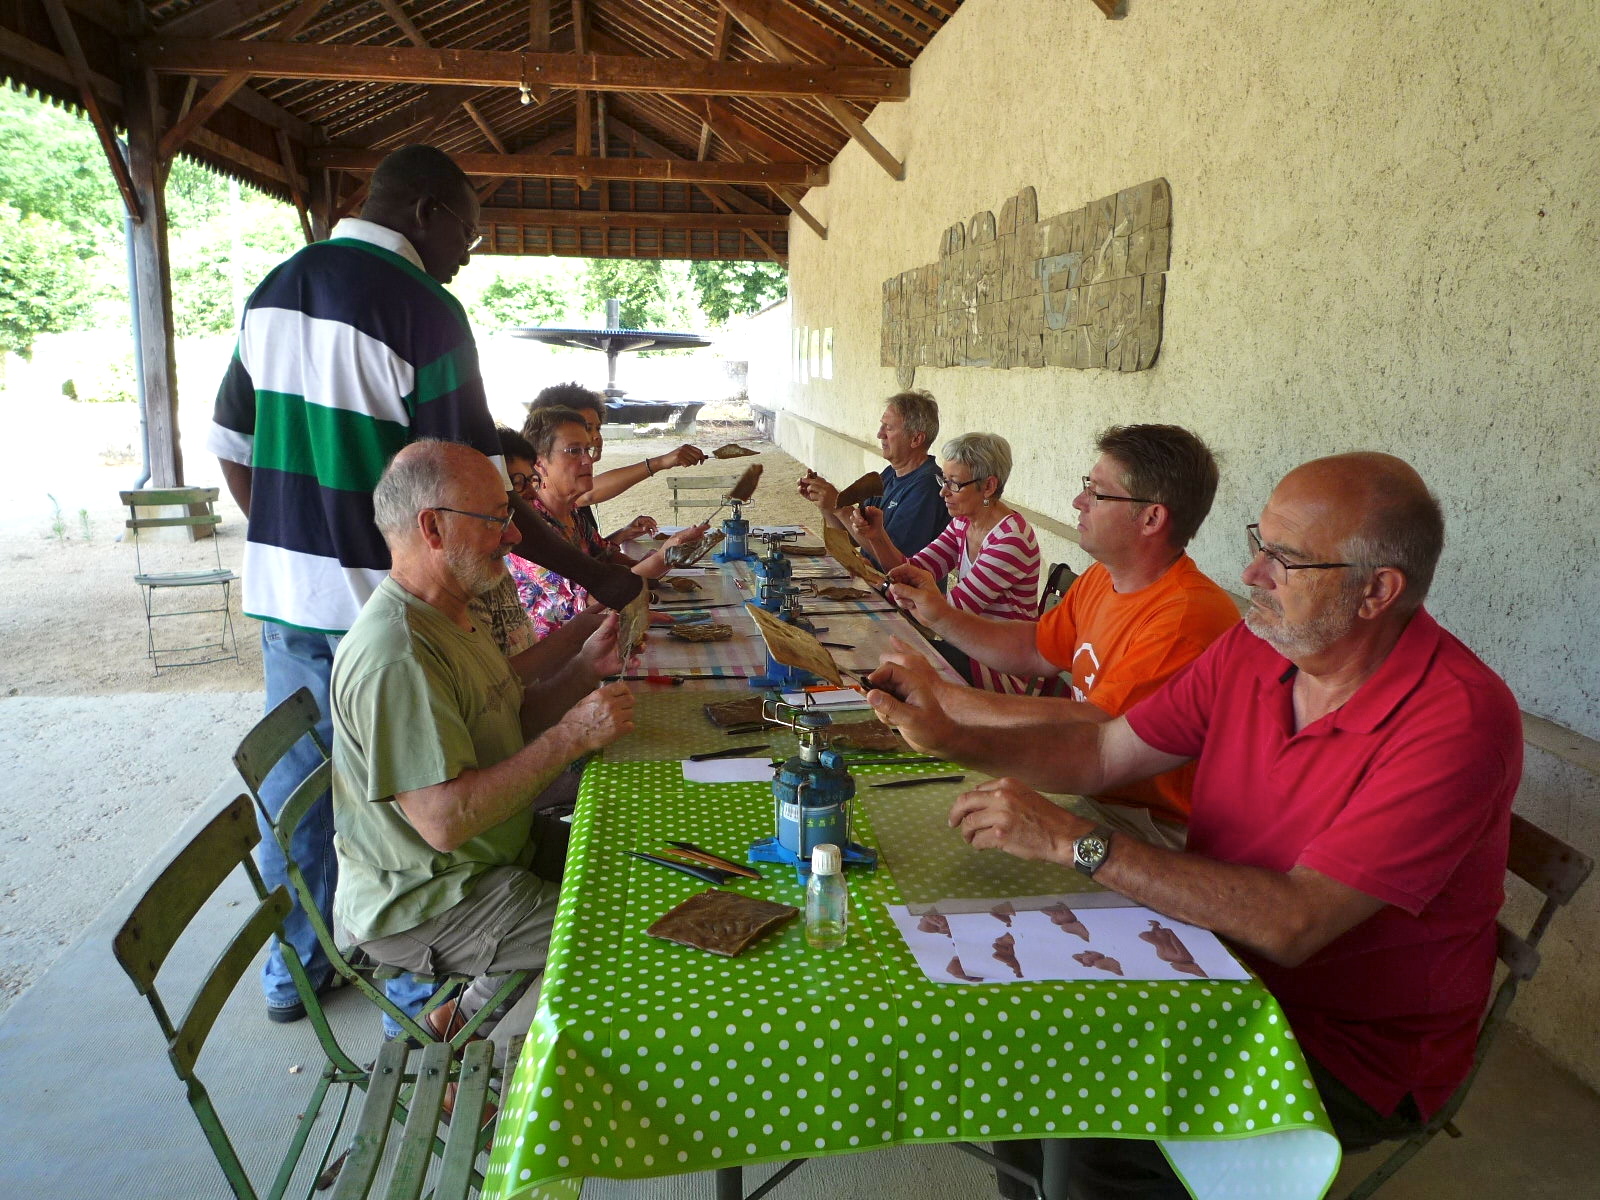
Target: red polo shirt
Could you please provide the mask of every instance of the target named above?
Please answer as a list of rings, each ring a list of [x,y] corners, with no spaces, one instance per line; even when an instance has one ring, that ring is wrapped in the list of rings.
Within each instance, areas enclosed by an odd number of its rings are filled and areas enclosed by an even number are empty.
[[[1509,834],[1509,816],[1522,766],[1521,714],[1502,680],[1425,612],[1417,612],[1380,668],[1342,707],[1295,733],[1291,692],[1294,666],[1240,622],[1159,692],[1127,712],[1137,736],[1158,750],[1199,759],[1187,849],[1220,860],[1285,872],[1299,863],[1385,902],[1385,907],[1293,969],[1248,956],[1309,1052],[1383,1115],[1411,1092],[1424,1116],[1434,1113],[1465,1076],[1492,978]]]

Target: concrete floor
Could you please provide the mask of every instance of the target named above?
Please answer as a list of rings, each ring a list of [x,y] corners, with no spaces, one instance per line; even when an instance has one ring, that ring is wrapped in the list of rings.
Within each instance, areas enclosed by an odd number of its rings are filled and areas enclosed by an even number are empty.
[[[0,1018],[0,1068],[10,1103],[0,1107],[0,1196],[38,1196],[61,1200],[172,1200],[225,1195],[226,1189],[167,1063],[151,1015],[110,955],[110,938],[151,873],[148,867]],[[1600,1098],[1554,1066],[1514,1028],[1501,1039],[1458,1121],[1463,1139],[1438,1138],[1379,1193],[1384,1200],[1472,1197],[1476,1200],[1565,1200],[1600,1193]],[[319,1060],[308,1025],[272,1026],[263,1019],[253,983],[248,980],[225,1010],[202,1067],[225,1120],[234,1122],[240,1154],[260,1167],[284,1134],[312,1080],[296,1068]],[[913,1147],[809,1163],[781,1186],[779,1200],[984,1198],[995,1195],[988,1170],[952,1147]],[[230,882],[175,952],[167,972],[191,973],[213,953],[248,892],[241,878]],[[593,1200],[711,1200],[713,1179],[700,1175],[639,1182],[595,1181],[584,1192]],[[376,1050],[377,1022],[358,995],[336,992],[328,1003],[339,1034],[359,1057]],[[175,836],[184,838],[233,793],[232,783],[221,786]],[[1347,1164],[1330,1196],[1340,1196],[1379,1159],[1372,1153]],[[771,1167],[747,1171],[746,1187],[766,1177]]]

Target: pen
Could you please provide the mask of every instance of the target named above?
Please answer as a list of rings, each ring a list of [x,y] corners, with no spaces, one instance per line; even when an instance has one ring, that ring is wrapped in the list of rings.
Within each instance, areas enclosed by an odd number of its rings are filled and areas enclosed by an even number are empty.
[[[855,645],[826,641],[819,641],[819,644],[830,649],[849,650],[855,650]]]
[[[645,853],[630,850],[624,852],[633,857],[681,872],[711,884],[720,886],[727,883],[730,873],[711,867],[675,861]]]
[[[731,725],[725,728],[724,732],[730,736],[759,732],[765,728],[765,721],[752,721]]]
[[[960,783],[964,781],[964,775],[954,775],[950,776],[928,777],[911,778],[879,783],[872,783],[867,786],[883,789],[908,787],[929,784]]]
[[[860,766],[925,764],[942,763],[948,761],[934,756],[878,758],[864,757],[852,754],[847,756],[854,764]],[[875,754],[886,753],[881,751],[864,752],[864,754]]]
[[[759,744],[725,748],[720,750],[701,752],[687,756],[689,762],[697,762],[748,755],[751,751],[761,751],[769,749],[769,744]]]

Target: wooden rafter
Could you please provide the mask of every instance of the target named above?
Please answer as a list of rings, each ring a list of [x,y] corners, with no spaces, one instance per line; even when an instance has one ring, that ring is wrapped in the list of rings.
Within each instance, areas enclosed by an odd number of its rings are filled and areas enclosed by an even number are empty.
[[[228,73],[202,97],[161,137],[157,152],[163,160],[169,159],[189,138],[192,133],[223,107],[249,80],[251,71],[237,70]],[[288,39],[298,35],[326,4],[328,0],[303,0],[280,24],[276,31],[279,37]]]
[[[813,99],[894,179],[901,182],[905,176],[904,164],[878,141],[837,97],[817,95]],[[770,55],[780,63],[793,63],[799,61],[787,44],[748,7],[748,0],[718,0],[722,5]]]
[[[480,223],[484,225],[559,225],[587,228],[746,230],[781,232],[787,229],[787,217],[778,214],[760,215],[742,213],[637,211],[525,206],[511,207],[487,206],[480,210]]]
[[[156,37],[139,44],[133,53],[140,65],[161,73],[258,76],[276,78],[517,87],[522,81],[524,59],[531,77],[547,86],[677,94],[856,98],[874,102],[903,100],[909,97],[909,72],[894,68],[734,62],[712,63],[609,55],[539,54],[498,51],[285,43],[221,42]]]
[[[144,212],[126,163],[111,126],[102,109],[73,21],[62,0],[43,0],[54,33],[62,51],[80,100],[89,116],[129,216],[134,223],[143,224]]]
[[[411,20],[398,0],[379,0],[380,5],[406,38],[419,48],[429,48],[429,42]],[[484,135],[489,144],[499,153],[505,153],[507,148],[494,129],[471,100],[462,100],[461,106],[468,116]]]
[[[550,0],[529,0],[529,26],[528,49],[533,52],[540,53],[548,52],[551,47],[550,36]],[[532,99],[542,104],[549,99],[549,89],[541,85],[529,84],[528,92]]]
[[[570,178],[580,174],[592,179],[640,180],[688,183],[702,182],[771,187],[819,187],[827,182],[827,167],[815,164],[793,163],[733,163],[635,158],[610,158],[513,154],[458,153],[452,156],[468,176]],[[381,152],[322,147],[308,152],[308,165],[361,173],[373,170],[383,158]]]
[[[287,134],[280,130],[275,134],[283,167],[288,176],[291,198],[297,212],[305,241],[309,245],[314,239],[305,193],[300,184],[301,176],[295,164],[292,146]]]

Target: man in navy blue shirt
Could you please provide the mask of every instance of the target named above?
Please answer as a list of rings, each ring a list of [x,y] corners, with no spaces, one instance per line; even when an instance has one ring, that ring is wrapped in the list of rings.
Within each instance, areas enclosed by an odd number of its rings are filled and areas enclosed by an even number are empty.
[[[917,553],[936,538],[950,520],[937,483],[937,465],[928,450],[939,434],[938,402],[926,391],[905,391],[890,397],[876,433],[882,453],[890,465],[883,470],[883,495],[864,502],[863,507],[881,507],[885,530],[893,544],[908,557]],[[836,512],[838,488],[810,470],[798,483],[800,495],[819,506],[827,525],[844,528]]]

